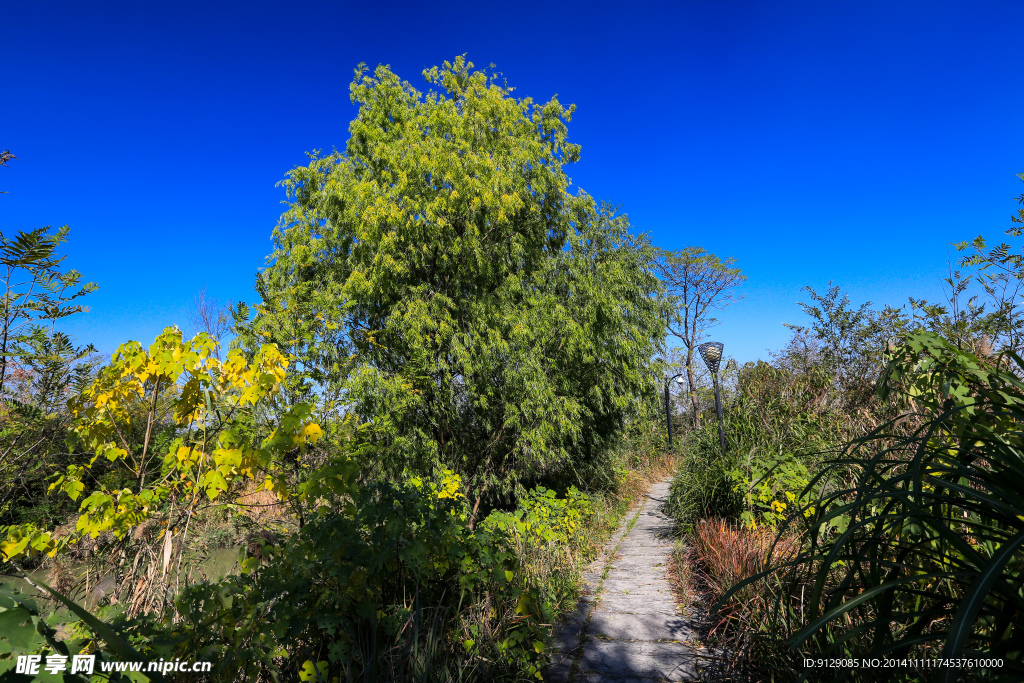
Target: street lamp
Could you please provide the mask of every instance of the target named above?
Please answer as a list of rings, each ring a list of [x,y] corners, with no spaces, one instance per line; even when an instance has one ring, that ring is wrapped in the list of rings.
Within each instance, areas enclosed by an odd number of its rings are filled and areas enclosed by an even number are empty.
[[[713,378],[721,448],[724,456],[726,452],[726,446],[723,422],[723,418],[717,375],[719,367],[723,354],[724,344],[717,342],[708,342],[698,346],[698,350],[705,364],[711,373]]]
[[[664,396],[666,415],[669,445],[669,452],[673,451],[673,444],[671,418],[670,407],[670,401],[669,388],[670,384],[674,379],[681,387],[683,383],[682,376],[683,372],[676,375],[668,379],[665,383]]]

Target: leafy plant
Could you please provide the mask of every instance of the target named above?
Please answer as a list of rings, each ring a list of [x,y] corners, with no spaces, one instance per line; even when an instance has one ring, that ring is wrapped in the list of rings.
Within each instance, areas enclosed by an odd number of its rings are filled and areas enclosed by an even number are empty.
[[[734,482],[733,490],[743,495],[746,508],[741,514],[741,519],[747,527],[756,528],[760,522],[774,529],[791,514],[794,509],[810,510],[811,497],[805,492],[810,479],[810,472],[805,464],[791,454],[781,455],[778,459],[765,461],[759,458],[755,464],[736,468],[728,473],[728,478]]]
[[[226,681],[258,678],[410,681],[541,677],[551,622],[559,605],[517,544],[517,540],[533,548],[550,545],[557,535],[571,536],[587,503],[579,493],[562,500],[545,491],[533,494],[528,509],[511,514],[496,513],[472,530],[469,525],[470,511],[459,477],[449,471],[436,480],[413,477],[402,483],[359,484],[352,462],[343,456],[310,480],[306,493],[315,493],[322,503],[303,529],[281,545],[261,544],[259,554],[242,561],[242,575],[187,588],[176,601],[181,620],[164,626],[139,622],[134,629],[165,656],[201,656],[217,663],[210,680]]]
[[[167,328],[146,351],[136,341],[122,345],[92,384],[70,400],[75,440],[93,455],[86,465],[71,464],[50,486],[81,504],[74,534],[59,535],[30,523],[7,526],[0,547],[4,560],[42,553],[52,556],[84,537],[110,532],[119,542],[119,559],[124,557],[130,541],[152,536],[157,549],[141,542],[130,570],[123,575],[121,599],[129,605],[132,613],[162,606],[171,573],[173,555],[180,566],[190,522],[197,511],[212,504],[240,504],[227,494],[253,482],[284,500],[298,493],[288,469],[288,454],[302,450],[319,438],[322,429],[310,420],[308,406],[291,406],[276,423],[259,425],[257,409],[276,395],[289,363],[274,346],[267,345],[249,363],[237,349],[222,362],[212,356],[214,342],[203,334],[184,342],[179,329]],[[97,461],[120,465],[130,476],[130,486],[108,487],[101,478],[92,491],[86,492]],[[137,413],[132,409],[142,400],[146,407],[141,440],[129,438]],[[173,427],[165,440],[154,439],[161,412],[170,412]],[[156,533],[145,533],[152,523]]]
[[[814,375],[813,380],[832,397],[853,409],[871,401],[875,383],[882,370],[889,344],[910,329],[911,325],[902,309],[887,306],[881,310],[872,309],[870,301],[853,308],[848,297],[839,287],[831,284],[823,295],[808,286],[804,288],[810,296],[810,303],[801,302],[799,306],[810,319],[809,325],[787,325],[794,333],[794,338],[783,354],[783,365],[802,367],[804,373]]]
[[[30,509],[41,507],[46,477],[69,460],[64,444],[70,415],[63,405],[69,393],[81,388],[94,370],[94,364],[86,361],[95,350],[90,344],[79,348],[68,335],[55,329],[57,321],[87,309],[75,300],[97,289],[95,283],[82,284],[82,274],[74,270],[62,270],[66,256],[58,255],[58,249],[68,240],[69,228],[65,226],[53,232],[48,228],[17,232],[13,238],[0,233],[0,523],[47,515]]]
[[[94,283],[82,284],[82,275],[74,270],[63,272],[59,269],[66,256],[57,256],[57,248],[68,239],[69,226],[63,226],[51,234],[49,227],[39,228],[28,232],[20,231],[12,238],[0,234],[0,353],[0,396],[3,395],[13,361],[30,353],[25,347],[28,340],[43,334],[52,336],[54,332],[52,325],[55,321],[85,310],[81,304],[70,303],[98,288]],[[50,329],[46,330],[42,323],[50,323]]]

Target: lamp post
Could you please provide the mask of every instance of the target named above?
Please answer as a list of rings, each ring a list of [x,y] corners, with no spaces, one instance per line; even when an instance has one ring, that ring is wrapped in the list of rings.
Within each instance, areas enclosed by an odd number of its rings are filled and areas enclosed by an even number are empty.
[[[669,452],[673,451],[673,444],[671,418],[670,407],[670,402],[669,387],[672,380],[676,380],[677,384],[682,385],[682,372],[665,381],[664,396],[669,446]]]
[[[705,364],[711,373],[713,378],[721,448],[724,456],[726,452],[726,445],[724,431],[722,410],[717,375],[719,367],[723,354],[724,344],[717,342],[708,342],[698,346],[698,350]]]

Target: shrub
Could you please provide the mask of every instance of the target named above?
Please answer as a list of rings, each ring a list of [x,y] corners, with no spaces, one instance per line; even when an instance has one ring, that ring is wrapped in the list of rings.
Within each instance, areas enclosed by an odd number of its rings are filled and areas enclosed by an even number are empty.
[[[725,395],[724,427],[728,449],[722,454],[716,425],[708,421],[703,428],[687,435],[684,451],[670,495],[669,510],[684,530],[690,530],[698,519],[710,517],[741,518],[750,526],[765,523],[775,527],[792,510],[808,502],[799,493],[830,451],[837,450],[846,439],[864,429],[864,417],[843,412],[843,396],[836,393],[831,378],[814,366],[802,367],[786,357],[772,364],[764,362],[748,363],[739,370],[736,392]]]
[[[545,489],[530,491],[518,511],[493,513],[474,530],[469,526],[470,512],[459,476],[446,472],[436,481],[413,477],[404,482],[356,485],[353,468],[341,461],[307,488],[325,504],[300,530],[280,545],[257,538],[258,551],[243,559],[241,574],[188,587],[176,598],[176,614],[158,622],[150,617],[125,620],[123,607],[103,610],[147,657],[202,659],[215,662],[208,680],[356,680],[421,681],[537,677],[545,662],[550,626],[560,609],[575,597],[573,548],[586,550],[581,524],[591,508],[588,499],[573,488],[564,499]],[[89,630],[79,625],[80,636]]]
[[[707,517],[736,518],[742,510],[742,498],[737,493],[729,478],[729,472],[734,461],[725,459],[718,444],[717,425],[707,424],[699,431],[691,433],[677,467],[671,485],[666,508],[684,531],[690,531],[698,520]]]

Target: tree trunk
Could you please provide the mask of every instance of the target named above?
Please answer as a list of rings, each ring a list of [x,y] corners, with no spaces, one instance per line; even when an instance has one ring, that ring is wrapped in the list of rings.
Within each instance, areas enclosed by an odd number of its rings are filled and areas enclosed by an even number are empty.
[[[468,526],[470,530],[474,529],[479,508],[483,497],[487,489],[487,477],[492,468],[492,464],[490,462],[483,470],[481,478],[481,485],[477,493],[476,499],[471,512]]]
[[[691,404],[695,429],[700,429],[700,415],[695,383],[695,378],[692,365],[694,354],[693,347],[687,347],[686,367],[685,366]]]

